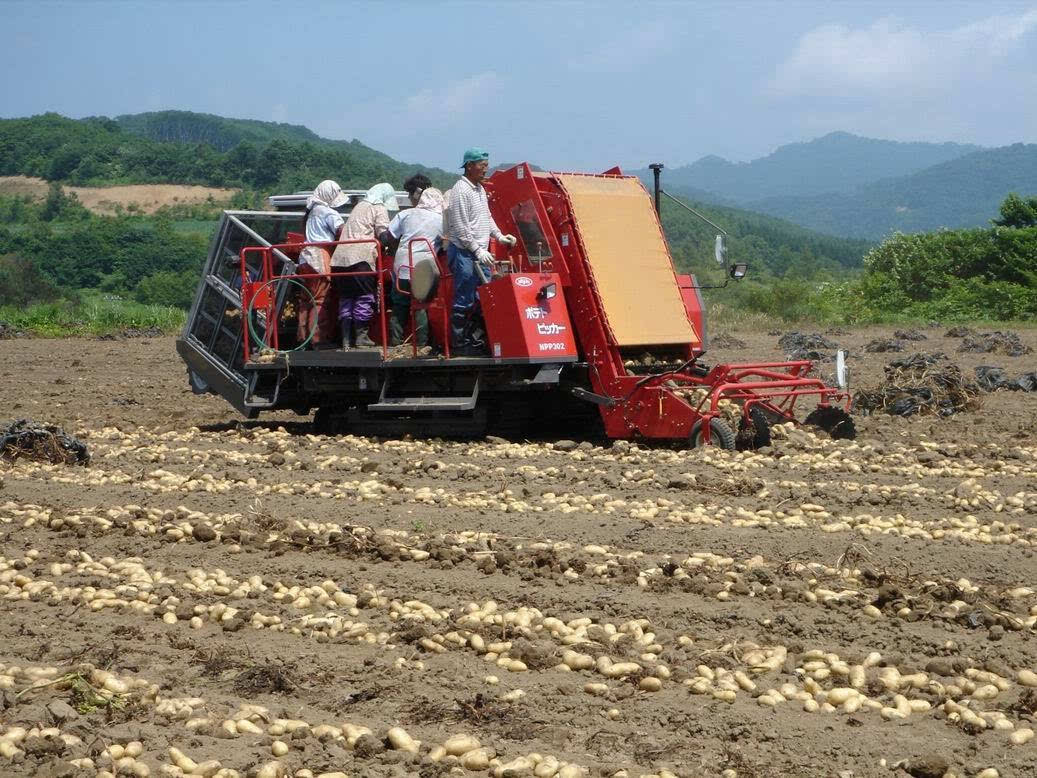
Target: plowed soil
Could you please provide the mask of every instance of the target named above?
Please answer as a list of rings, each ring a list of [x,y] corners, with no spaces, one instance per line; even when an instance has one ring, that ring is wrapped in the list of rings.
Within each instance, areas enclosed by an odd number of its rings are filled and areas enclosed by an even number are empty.
[[[119,340],[0,340],[0,422],[25,417],[61,425],[91,447],[89,467],[0,461],[0,775],[264,775],[437,776],[443,774],[641,776],[1029,776],[1037,774],[1037,672],[1037,393],[983,394],[981,410],[948,417],[859,417],[852,443],[801,430],[778,430],[771,448],[742,453],[585,441],[413,441],[312,435],[307,419],[287,414],[243,422],[218,396],[192,396],[171,338]],[[977,364],[1002,366],[1013,376],[1036,368],[1030,355],[955,353],[960,340],[932,327],[904,351],[943,351],[969,375]],[[893,331],[875,327],[826,335],[850,351],[855,385],[874,385],[893,354],[864,352],[864,345]],[[781,358],[776,333],[736,332],[708,361]],[[1022,341],[1037,347],[1037,331],[1025,330]]]

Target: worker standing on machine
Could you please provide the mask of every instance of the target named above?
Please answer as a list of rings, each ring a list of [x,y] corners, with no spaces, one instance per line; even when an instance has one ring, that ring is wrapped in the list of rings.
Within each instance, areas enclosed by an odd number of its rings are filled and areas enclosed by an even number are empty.
[[[409,193],[413,208],[400,212],[389,225],[389,235],[397,244],[394,261],[394,281],[390,294],[392,317],[390,323],[391,345],[399,345],[403,343],[405,331],[409,323],[412,299],[410,274],[411,266],[425,260],[435,261],[434,252],[438,252],[442,227],[444,197],[438,189],[429,186]],[[415,331],[412,335],[418,348],[428,345],[428,316],[422,308],[415,312]]]
[[[309,293],[300,293],[298,309],[298,339],[300,343],[311,337],[310,345],[313,349],[334,347],[334,317],[328,296],[331,286],[331,280],[326,274],[330,272],[330,261],[331,253],[326,246],[306,246],[300,254],[299,271],[303,276],[302,282]],[[344,204],[348,198],[336,181],[326,180],[321,182],[307,199],[305,223],[305,239],[307,243],[335,242],[344,229],[344,219],[335,209]]]
[[[376,309],[377,279],[373,272],[376,268],[379,250],[372,242],[339,245],[331,258],[332,271],[355,274],[335,277],[335,286],[339,296],[338,313],[342,349],[375,347],[375,342],[369,337],[369,328]],[[395,190],[390,183],[380,183],[369,189],[362,201],[353,208],[342,232],[340,240],[374,239],[381,240],[387,232],[390,221],[389,212],[398,210]],[[355,338],[351,340],[351,329],[355,331]]]
[[[461,356],[475,355],[484,352],[485,344],[474,337],[472,315],[476,302],[476,289],[480,280],[477,274],[476,262],[488,268],[487,276],[491,273],[494,259],[488,248],[491,237],[509,246],[516,245],[515,236],[502,234],[490,213],[486,191],[482,184],[488,168],[489,153],[479,148],[470,148],[464,153],[462,165],[464,174],[452,188],[447,196],[447,207],[445,221],[445,233],[448,237],[447,259],[453,280],[454,296],[450,323],[451,353]]]
[[[403,188],[407,193],[411,201],[412,205],[416,204],[421,195],[422,191],[431,187],[432,183],[430,179],[425,175],[420,173],[411,176],[405,182]]]

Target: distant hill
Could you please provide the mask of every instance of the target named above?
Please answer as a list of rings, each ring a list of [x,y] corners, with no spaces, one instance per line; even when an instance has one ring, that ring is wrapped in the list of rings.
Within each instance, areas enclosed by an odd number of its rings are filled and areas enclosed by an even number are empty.
[[[26,175],[83,186],[150,183],[191,184],[220,187],[242,187],[267,191],[290,191],[310,187],[323,178],[335,178],[345,188],[364,188],[381,181],[401,182],[414,173],[423,171],[441,186],[454,182],[456,174],[424,166],[400,162],[357,141],[324,140],[304,127],[178,111],[123,116],[116,120],[101,116],[75,120],[52,113],[26,118],[0,120],[0,175]]]
[[[256,120],[227,118],[215,115],[173,110],[117,116],[114,120],[122,130],[138,136],[162,142],[205,143],[220,151],[227,151],[244,141],[261,145],[276,140],[282,140],[297,143],[341,143],[341,141],[327,141],[304,126]]]
[[[294,145],[307,144],[320,148],[357,155],[368,161],[394,168],[404,167],[418,169],[441,176],[454,175],[438,169],[401,162],[354,139],[349,141],[324,138],[302,125],[247,119],[238,119],[185,111],[169,110],[119,116],[114,121],[126,132],[151,140],[167,143],[204,144],[222,152],[230,151],[243,143],[259,148],[277,141]]]
[[[986,227],[998,214],[999,205],[1010,191],[1031,196],[1037,192],[1037,144],[1020,144],[980,151],[930,167],[910,175],[878,181],[860,187],[852,193],[836,193],[802,197],[775,197],[746,203],[746,207],[792,221],[814,230],[836,235],[876,240],[895,230],[906,232],[923,232],[941,228]]]
[[[778,196],[803,196],[834,192],[851,192],[861,185],[887,178],[902,176],[981,150],[980,146],[951,143],[899,142],[860,137],[844,132],[834,132],[811,141],[784,145],[768,156],[745,163],[734,163],[716,156],[706,156],[691,165],[664,170],[664,189],[709,193],[713,199],[741,204]],[[646,181],[652,171],[637,171]]]

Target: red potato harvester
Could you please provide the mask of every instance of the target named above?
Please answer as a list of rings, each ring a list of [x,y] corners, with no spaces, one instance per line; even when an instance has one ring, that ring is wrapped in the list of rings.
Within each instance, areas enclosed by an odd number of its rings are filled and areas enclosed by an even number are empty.
[[[414,306],[426,309],[434,339],[444,346],[442,355],[423,354],[413,345],[364,350],[309,350],[297,339],[295,316],[307,294],[307,275],[298,271],[305,194],[272,197],[272,212],[226,211],[221,221],[178,347],[194,391],[218,393],[249,418],[265,410],[290,409],[305,415],[316,409],[314,427],[327,433],[481,436],[487,432],[526,436],[603,434],[610,438],[675,440],[733,448],[759,447],[769,442],[769,424],[793,419],[798,399],[809,396],[817,403],[805,421],[824,427],[835,437],[853,437],[848,394],[811,375],[811,361],[703,365],[705,323],[700,288],[692,275],[677,275],[658,218],[658,165],[654,203],[638,179],[613,170],[600,175],[546,173],[522,164],[496,172],[485,183],[493,216],[501,230],[520,238],[512,249],[492,245],[497,261],[493,275],[478,291],[487,345],[486,356],[451,356],[446,341],[453,284],[444,258],[413,268]],[[392,260],[377,246],[376,278],[381,300],[392,283]],[[383,304],[370,330],[386,344],[387,306]],[[726,261],[723,235],[717,237],[717,259]],[[351,191],[346,213],[364,193]],[[744,274],[744,264],[729,271],[735,279]]]

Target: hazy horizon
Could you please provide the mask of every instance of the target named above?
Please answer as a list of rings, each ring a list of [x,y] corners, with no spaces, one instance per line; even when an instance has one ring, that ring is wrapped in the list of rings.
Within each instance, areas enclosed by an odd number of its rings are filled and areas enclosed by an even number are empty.
[[[172,109],[304,125],[323,137],[359,141],[401,160],[456,169],[463,147],[486,146],[495,162],[529,160],[542,166],[592,169],[641,167],[656,159],[676,168],[710,154],[738,162],[762,157],[789,143],[806,142],[835,131],[885,140],[970,143],[988,147],[1035,141],[1037,131],[1037,68],[1037,4],[1015,2],[823,3],[819,2],[643,3],[635,20],[622,22],[618,3],[383,4],[310,2],[293,8],[262,2],[2,2],[8,45],[1,51],[0,114],[7,119],[52,111],[76,118]]]

